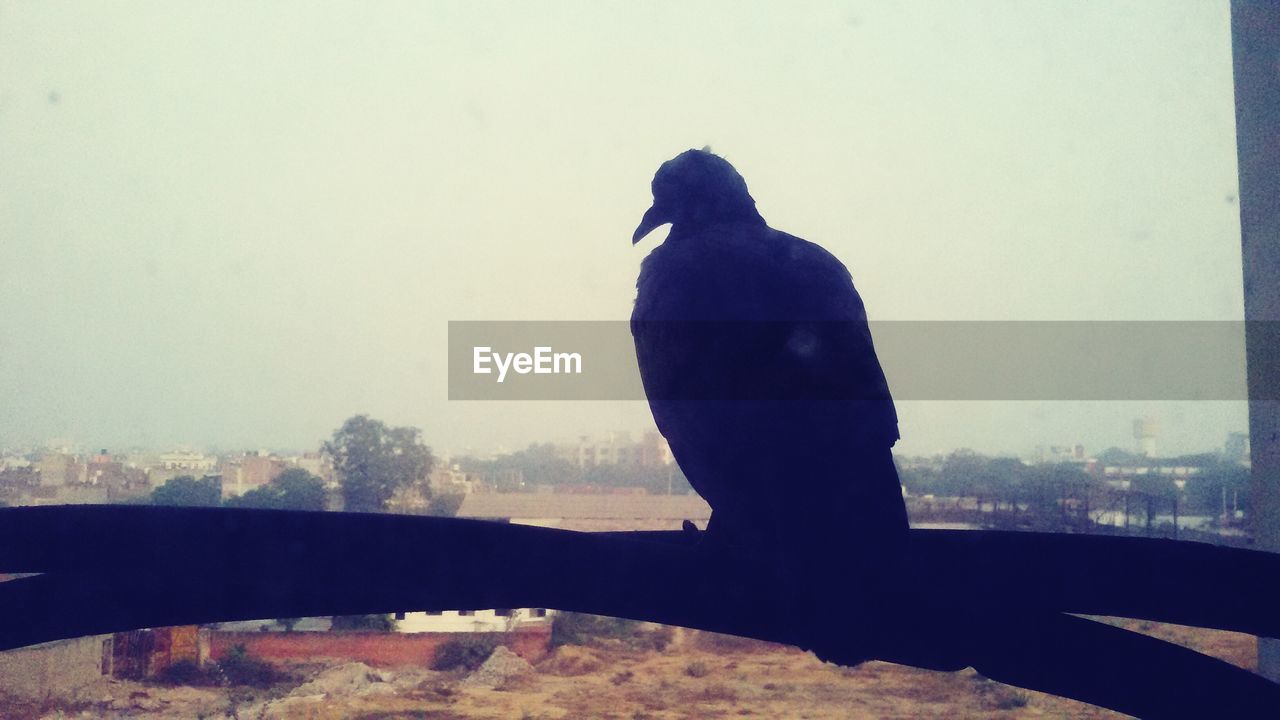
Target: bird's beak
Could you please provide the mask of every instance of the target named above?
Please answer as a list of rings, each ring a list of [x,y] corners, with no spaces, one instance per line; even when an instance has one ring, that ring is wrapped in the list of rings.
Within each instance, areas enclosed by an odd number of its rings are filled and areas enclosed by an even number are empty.
[[[641,221],[634,234],[632,239],[633,245],[637,243],[657,227],[671,221],[666,218],[666,213],[659,209],[656,204],[646,211]]]

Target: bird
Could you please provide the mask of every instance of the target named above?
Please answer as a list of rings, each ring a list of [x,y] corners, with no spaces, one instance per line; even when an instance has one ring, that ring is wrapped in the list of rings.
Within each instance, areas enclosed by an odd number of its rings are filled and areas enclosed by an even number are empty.
[[[668,235],[641,262],[630,325],[642,383],[656,425],[693,489],[709,503],[712,512],[703,536],[711,546],[770,559],[791,581],[809,587],[812,595],[859,591],[858,587],[884,584],[900,558],[910,525],[891,449],[900,437],[896,409],[874,347],[864,305],[844,264],[819,245],[768,226],[741,175],[723,156],[694,148],[660,165],[651,183],[653,201],[631,237],[634,246],[659,226],[670,224]]]

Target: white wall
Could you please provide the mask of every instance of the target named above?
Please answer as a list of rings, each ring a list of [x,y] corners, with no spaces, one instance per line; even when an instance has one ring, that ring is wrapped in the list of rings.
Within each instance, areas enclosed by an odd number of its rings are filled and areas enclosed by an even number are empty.
[[[458,611],[442,611],[436,615],[425,612],[405,612],[402,619],[397,615],[397,631],[408,633],[435,632],[503,632],[521,626],[549,623],[555,611],[546,609],[544,617],[537,617],[534,609],[523,608],[511,610],[511,616],[499,616],[494,609],[474,611],[472,615],[463,615]]]

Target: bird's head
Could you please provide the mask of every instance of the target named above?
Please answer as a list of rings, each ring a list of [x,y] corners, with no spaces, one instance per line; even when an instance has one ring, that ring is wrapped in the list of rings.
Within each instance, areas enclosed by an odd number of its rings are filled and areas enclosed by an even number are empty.
[[[745,181],[730,163],[707,150],[689,150],[662,164],[652,180],[653,205],[644,215],[633,236],[633,245],[656,228],[667,223],[673,224],[673,230],[694,230],[720,222],[744,221],[763,222],[748,191]]]

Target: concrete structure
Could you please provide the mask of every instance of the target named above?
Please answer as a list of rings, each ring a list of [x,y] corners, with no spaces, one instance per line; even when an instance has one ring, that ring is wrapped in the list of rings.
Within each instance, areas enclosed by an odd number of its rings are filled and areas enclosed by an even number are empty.
[[[288,458],[286,462],[289,466],[302,469],[319,478],[327,484],[334,483],[338,480],[336,472],[333,466],[332,458],[328,455],[323,453],[310,452],[302,455]]]
[[[113,482],[124,482],[124,464],[111,456],[104,450],[100,453],[91,456],[86,464],[85,481],[92,485],[101,485],[105,486]]]
[[[1249,437],[1247,433],[1235,432],[1228,434],[1223,449],[1222,455],[1224,461],[1234,463],[1247,464],[1249,460],[1250,448]]]
[[[0,459],[0,471],[32,468],[32,463],[22,456],[13,454],[5,454]]]
[[[1160,432],[1160,426],[1157,420],[1150,418],[1140,418],[1133,421],[1133,434],[1137,444],[1137,449],[1139,453],[1149,458],[1156,458],[1156,442]]]
[[[1036,450],[1035,461],[1041,464],[1052,464],[1068,462],[1073,463],[1084,463],[1089,459],[1085,453],[1084,445],[1079,444],[1071,445],[1056,445],[1038,446]]]
[[[223,460],[220,466],[222,478],[222,495],[224,499],[238,496],[255,489],[265,486],[290,467],[284,460],[266,453],[257,453],[247,453],[241,456]]]
[[[460,465],[446,462],[437,463],[433,468],[428,478],[429,486],[434,494],[469,494],[478,490],[484,484],[479,477],[467,473],[462,470]]]
[[[1275,67],[1280,53],[1280,5],[1268,0],[1234,0],[1231,4],[1231,22],[1236,119],[1246,343],[1251,449],[1251,529],[1259,550],[1280,552],[1280,400],[1280,380],[1273,362],[1280,350],[1280,222],[1280,142],[1280,76]],[[1280,683],[1280,640],[1259,638],[1258,673]]]
[[[193,625],[146,629],[115,633],[112,645],[112,665],[111,674],[116,677],[136,680],[154,677],[175,663],[185,661],[199,663],[207,658],[207,650],[202,650],[201,632]]]
[[[159,456],[158,463],[159,467],[164,469],[184,471],[179,473],[198,477],[204,474],[212,472],[216,464],[216,459],[205,454],[192,451],[184,451],[180,450],[163,453]]]
[[[458,517],[464,518],[494,520],[519,524],[590,531],[623,530],[678,530],[685,519],[703,526],[710,515],[710,509],[705,500],[695,494],[650,496],[646,495],[514,493],[467,494],[458,512]]]
[[[107,487],[81,483],[60,486],[54,489],[54,495],[50,498],[32,498],[31,505],[47,505],[106,504],[111,500],[111,495]]]
[[[237,645],[243,645],[250,655],[270,661],[293,661],[323,658],[363,662],[374,667],[393,667],[407,665],[429,667],[434,661],[438,649],[455,637],[447,633],[311,632],[280,633],[276,632],[213,632],[206,633],[209,659],[216,661],[224,657]],[[492,634],[495,640],[530,662],[536,662],[544,657],[548,651],[551,633],[549,624],[525,628],[513,632]]]
[[[40,460],[38,464],[40,475],[40,484],[44,486],[58,486],[84,482],[85,467],[75,455],[60,453],[46,453]]]
[[[192,451],[177,450],[150,457],[139,463],[145,470],[148,483],[153,487],[159,487],[175,477],[188,476],[198,479],[215,473],[217,462],[216,458]]]
[[[99,635],[52,642],[8,651],[0,652],[0,694],[22,699],[36,701],[73,699],[77,691],[112,673],[113,639],[112,635]]]

